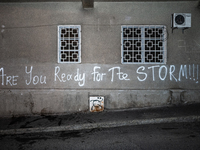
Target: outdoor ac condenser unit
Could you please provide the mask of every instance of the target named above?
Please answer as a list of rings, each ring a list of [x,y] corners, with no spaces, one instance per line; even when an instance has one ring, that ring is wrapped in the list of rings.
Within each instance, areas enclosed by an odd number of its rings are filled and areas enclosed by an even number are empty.
[[[187,28],[191,27],[191,13],[176,13],[172,14],[172,28]]]

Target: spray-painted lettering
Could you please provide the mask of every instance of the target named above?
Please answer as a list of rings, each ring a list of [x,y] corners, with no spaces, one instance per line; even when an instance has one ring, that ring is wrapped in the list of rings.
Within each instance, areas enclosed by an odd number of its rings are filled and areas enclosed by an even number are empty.
[[[113,67],[111,68],[107,71],[111,71],[112,72],[112,76],[111,81],[112,83],[114,81],[115,71],[116,69],[117,71],[117,73],[116,73],[118,77],[119,80],[131,80],[128,78],[128,74],[123,72],[121,72],[121,68],[119,67]]]
[[[0,73],[1,80],[1,84],[2,86],[6,85],[15,86],[17,85],[17,78],[20,76],[16,75],[12,75],[10,76],[9,74],[9,76],[4,73],[4,68],[0,68],[1,75]]]
[[[159,79],[154,78],[156,77],[154,76],[158,76],[160,81],[165,81],[169,73],[169,75],[170,81],[174,81],[179,82],[177,81],[182,81],[183,78],[192,80],[198,83],[198,65],[194,65],[194,64],[192,65],[180,65],[180,66],[177,70],[175,66],[176,65],[170,65],[169,68],[165,65],[160,66],[160,65],[151,66],[146,69],[145,66],[140,66],[136,71],[137,75],[137,79],[140,81],[145,81],[148,77],[147,69],[150,69],[152,74],[152,80],[154,81]],[[189,78],[188,76],[189,74]]]
[[[26,79],[25,81],[26,85],[30,85],[32,82],[33,85],[37,85],[38,83],[42,84],[46,84],[46,76],[41,75],[39,76],[37,75],[33,76],[33,66],[31,66],[28,72],[28,68],[29,67],[25,66],[25,73],[29,76],[27,81]]]
[[[101,67],[95,66],[93,69],[92,75],[93,73],[93,81],[98,81],[98,82],[103,80],[103,77],[107,74],[105,73],[98,73],[100,72],[96,70],[99,69],[97,70],[101,69]]]
[[[79,86],[84,86],[85,84],[86,74],[84,73],[81,74],[79,68],[77,68],[77,71],[75,76],[73,78],[73,74],[69,74],[63,73],[60,72],[60,67],[58,66],[55,67],[54,81],[56,82],[58,80],[60,82],[66,82],[72,80],[76,81],[76,83],[77,81]]]

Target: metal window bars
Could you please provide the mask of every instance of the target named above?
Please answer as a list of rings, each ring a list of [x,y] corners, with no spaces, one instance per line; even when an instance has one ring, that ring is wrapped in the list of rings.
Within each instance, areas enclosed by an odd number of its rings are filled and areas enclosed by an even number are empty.
[[[81,61],[81,26],[79,25],[61,25],[59,26],[58,27],[58,63],[80,63]]]
[[[121,62],[124,64],[153,64],[165,64],[166,62],[166,58],[167,54],[166,47],[167,36],[166,33],[166,27],[162,25],[125,25],[121,26]]]

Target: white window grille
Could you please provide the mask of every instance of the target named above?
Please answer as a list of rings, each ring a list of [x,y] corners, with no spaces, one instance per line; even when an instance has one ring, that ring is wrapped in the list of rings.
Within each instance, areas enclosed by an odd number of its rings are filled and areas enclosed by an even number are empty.
[[[125,25],[121,26],[121,57],[122,55],[121,62],[124,64],[151,64],[165,64],[166,62],[166,57],[167,53],[166,48],[166,42],[167,38],[166,31],[166,26],[160,25],[131,25]]]
[[[58,27],[58,63],[80,63],[81,61],[81,26],[79,25],[61,25],[59,26]]]

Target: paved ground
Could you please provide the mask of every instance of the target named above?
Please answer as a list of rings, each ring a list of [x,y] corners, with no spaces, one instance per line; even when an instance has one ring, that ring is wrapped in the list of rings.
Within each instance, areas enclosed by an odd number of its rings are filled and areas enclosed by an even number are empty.
[[[108,111],[96,113],[77,113],[65,115],[42,116],[22,117],[4,118],[0,118],[0,135],[18,134],[31,133],[45,132],[60,131],[69,131],[90,129],[99,128],[104,128],[126,126],[138,125],[151,124],[163,123],[184,122],[193,122],[200,121],[200,104],[193,104],[189,105],[185,105],[166,107],[150,108],[138,109],[126,110],[112,111]]]
[[[2,150],[65,150],[78,149],[101,150],[123,150],[173,150],[200,150],[200,122],[196,122],[194,123],[178,123],[160,124],[148,125],[126,126],[114,128],[100,128],[88,130],[81,130],[74,131],[39,133],[35,133],[19,135],[0,135],[0,146]]]
[[[183,105],[166,107],[150,108],[126,110],[110,111],[106,111],[99,113],[77,113],[64,115],[21,117],[5,118],[0,118],[0,149],[5,150],[23,150],[36,149],[34,150],[75,149],[132,149],[140,150],[147,149],[171,149],[189,149],[196,150],[200,149],[200,104],[192,104],[190,105]]]

